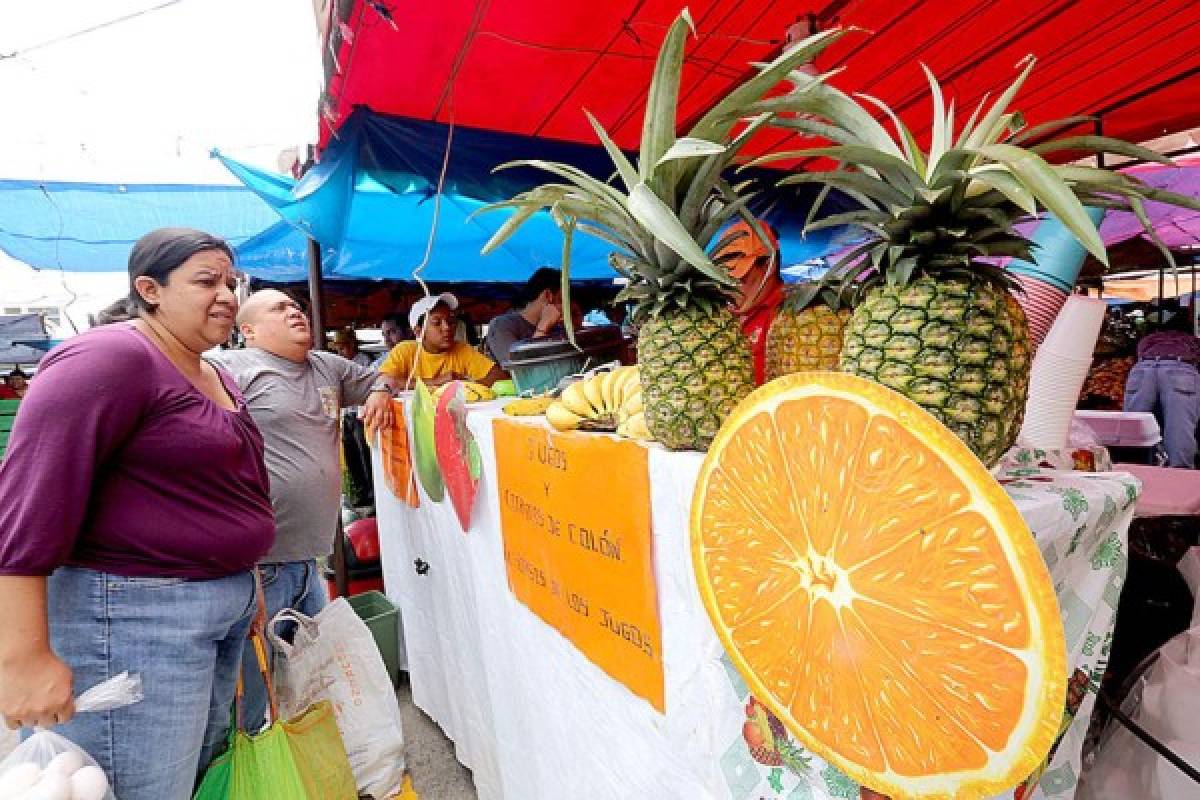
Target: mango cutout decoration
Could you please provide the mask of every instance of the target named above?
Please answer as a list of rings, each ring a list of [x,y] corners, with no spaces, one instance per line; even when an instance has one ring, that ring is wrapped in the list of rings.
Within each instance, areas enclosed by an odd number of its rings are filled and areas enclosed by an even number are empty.
[[[404,404],[398,400],[392,400],[395,423],[390,429],[381,430],[379,434],[381,460],[386,484],[396,497],[413,508],[419,507],[419,497],[416,491],[413,469],[413,459],[405,416]]]
[[[431,394],[424,383],[418,379],[412,405],[413,421],[413,439],[412,444],[413,458],[418,478],[427,495],[435,502],[441,502],[445,494],[445,489],[437,457],[434,432],[434,421],[435,407]]]
[[[974,798],[999,794],[1026,779],[1044,760],[1059,730],[1066,690],[1066,650],[1059,609],[1051,581],[1033,537],[1010,498],[959,439],[914,403],[881,385],[851,375],[818,372],[793,374],[760,387],[738,406],[719,432],[701,469],[690,515],[693,563],[703,602],[722,644],[754,695],[798,740],[868,788],[898,798]]]
[[[469,530],[481,472],[481,460],[477,445],[466,424],[466,401],[464,385],[456,380],[446,387],[439,398],[434,423],[437,459],[446,488],[464,534]]]

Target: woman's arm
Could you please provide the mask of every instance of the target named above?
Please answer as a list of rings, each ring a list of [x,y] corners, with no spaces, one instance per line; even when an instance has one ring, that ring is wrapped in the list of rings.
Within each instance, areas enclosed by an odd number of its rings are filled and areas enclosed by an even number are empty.
[[[40,374],[20,406],[0,476],[0,605],[5,620],[0,627],[0,713],[8,725],[53,725],[73,714],[71,670],[52,652],[46,614],[47,576],[69,559],[86,517],[97,470],[135,431],[150,395],[146,349],[137,339],[84,334],[58,347],[43,359]]]
[[[46,579],[42,577],[0,575],[0,608],[4,609],[5,623],[0,629],[0,714],[9,728],[28,727],[49,727],[66,721],[74,715],[72,676],[70,669],[56,656],[50,646],[46,613]]]

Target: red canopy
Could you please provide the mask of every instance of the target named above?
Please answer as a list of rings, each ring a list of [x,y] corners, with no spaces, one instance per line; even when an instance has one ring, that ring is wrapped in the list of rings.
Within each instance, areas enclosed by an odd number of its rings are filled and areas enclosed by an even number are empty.
[[[823,0],[795,4],[768,0],[689,0],[699,36],[690,45],[681,96],[681,119],[691,119],[748,72],[750,62],[765,60],[780,50],[788,27],[812,10],[820,26],[855,25],[870,31],[846,37],[817,60],[820,71],[847,66],[832,82],[846,91],[865,91],[888,102],[920,133],[928,127],[927,85],[918,63],[924,61],[942,81],[964,119],[984,95],[1012,82],[1019,59],[1033,53],[1040,61],[1015,105],[1032,123],[1080,113],[1102,115],[1104,134],[1140,141],[1200,124],[1200,4],[1193,0],[1115,3],[1105,0]],[[322,146],[357,105],[388,114],[521,134],[595,143],[582,109],[593,112],[623,148],[637,148],[643,100],[663,32],[686,0],[501,0],[453,0],[400,3],[395,0],[342,0],[343,18],[334,20],[326,53],[327,83],[323,102]],[[784,134],[776,132],[762,135],[754,150],[773,149]]]

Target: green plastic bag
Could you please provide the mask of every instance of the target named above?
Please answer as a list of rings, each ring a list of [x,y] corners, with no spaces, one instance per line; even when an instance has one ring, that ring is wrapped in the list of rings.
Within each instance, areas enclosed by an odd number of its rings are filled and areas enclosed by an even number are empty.
[[[357,800],[356,784],[332,706],[328,701],[318,701],[290,720],[273,722],[265,731],[252,736],[241,731],[236,723],[237,711],[242,701],[240,674],[229,748],[209,765],[193,800]],[[274,687],[269,674],[262,631],[263,620],[257,618],[251,640],[266,685],[272,720],[279,720]],[[256,570],[256,580],[261,612],[261,584]]]
[[[357,800],[355,782],[336,722],[332,706],[323,700],[292,720],[275,724],[253,737],[237,730],[231,738],[231,747],[211,764],[193,800]]]

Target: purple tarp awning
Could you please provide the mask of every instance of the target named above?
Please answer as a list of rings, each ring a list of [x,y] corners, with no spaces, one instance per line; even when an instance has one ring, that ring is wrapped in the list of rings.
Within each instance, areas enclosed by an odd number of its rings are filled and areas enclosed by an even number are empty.
[[[1161,203],[1151,202],[1147,204],[1147,212],[1157,234],[1169,248],[1177,249],[1187,245],[1200,245],[1200,212]],[[1177,159],[1175,168],[1157,164],[1138,165],[1122,172],[1136,177],[1155,187],[1194,197],[1200,197],[1200,157]],[[1100,232],[1105,245],[1109,246],[1145,234],[1141,224],[1133,213],[1109,211],[1100,226]]]

